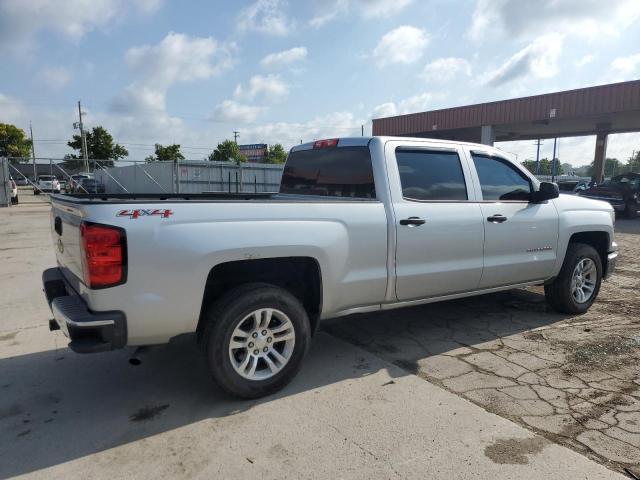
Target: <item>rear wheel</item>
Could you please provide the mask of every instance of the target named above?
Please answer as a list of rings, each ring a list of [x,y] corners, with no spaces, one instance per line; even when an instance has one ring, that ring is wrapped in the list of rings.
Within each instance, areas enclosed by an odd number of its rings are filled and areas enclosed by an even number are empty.
[[[636,201],[632,200],[630,200],[626,205],[624,213],[626,218],[631,219],[633,219],[637,217],[638,207],[638,205]]]
[[[551,284],[545,286],[545,294],[548,301],[556,311],[569,314],[578,314],[586,312],[595,300],[599,291],[602,279],[602,264],[599,254],[592,246],[578,243],[571,243],[568,247],[563,265],[559,274]]]
[[[218,385],[227,392],[240,398],[258,398],[278,391],[290,382],[298,371],[309,346],[311,334],[307,313],[301,303],[286,290],[266,284],[250,284],[231,290],[212,305],[206,313],[202,342],[211,374]]]
[[[34,195],[39,195],[40,193],[40,191],[36,189],[34,189]]]
[[[14,206],[15,205],[19,203],[19,198],[17,194],[16,196],[11,198],[11,202]]]

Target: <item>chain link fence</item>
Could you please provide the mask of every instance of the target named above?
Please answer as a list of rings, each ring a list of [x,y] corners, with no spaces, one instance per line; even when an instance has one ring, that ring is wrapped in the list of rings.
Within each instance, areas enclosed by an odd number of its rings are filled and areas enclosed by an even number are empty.
[[[21,185],[30,185],[36,194],[65,192],[82,193],[187,193],[194,194],[208,192],[254,193],[269,193],[278,192],[283,165],[244,163],[239,165],[230,162],[190,161],[149,162],[121,160],[116,162],[108,160],[91,159],[86,163],[80,159],[26,158],[9,158],[8,163],[11,176]],[[55,177],[55,186],[50,183],[51,177]]]

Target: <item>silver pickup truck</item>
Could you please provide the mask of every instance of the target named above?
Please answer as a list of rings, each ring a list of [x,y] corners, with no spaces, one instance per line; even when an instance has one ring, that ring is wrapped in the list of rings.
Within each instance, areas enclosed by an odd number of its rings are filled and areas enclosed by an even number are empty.
[[[544,283],[547,300],[556,310],[575,315],[586,311],[595,300],[602,280],[616,267],[617,247],[613,240],[615,215],[609,203],[560,194],[555,184],[539,182],[522,167],[509,160],[502,151],[483,145],[417,138],[361,137],[322,140],[296,146],[289,153],[278,194],[207,194],[189,195],[81,194],[52,196],[51,225],[58,266],[43,272],[43,284],[53,314],[50,329],[62,329],[74,351],[84,353],[163,343],[180,334],[195,333],[216,382],[227,392],[245,398],[261,397],[282,388],[297,372],[321,319],[416,305]]]

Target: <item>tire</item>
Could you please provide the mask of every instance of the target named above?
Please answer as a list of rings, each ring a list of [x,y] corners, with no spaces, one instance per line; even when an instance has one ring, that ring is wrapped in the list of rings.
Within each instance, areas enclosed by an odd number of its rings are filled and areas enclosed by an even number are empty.
[[[34,189],[34,195],[39,195],[40,193],[40,191],[36,189]]]
[[[624,214],[625,218],[630,219],[635,219],[637,216],[638,209],[638,205],[635,201],[631,200],[627,202],[626,207],[624,211]]]
[[[14,206],[15,205],[19,204],[19,198],[16,194],[16,196],[11,198],[11,202]]]
[[[269,284],[255,283],[241,286],[229,291],[207,309],[205,316],[205,321],[201,344],[213,379],[224,391],[234,396],[247,399],[259,398],[274,393],[288,384],[296,375],[308,350],[311,336],[310,323],[306,312],[300,301],[287,291]],[[262,309],[273,309],[272,318],[265,331],[261,326],[256,331],[256,322],[262,321],[251,314]],[[236,339],[235,345],[240,337],[234,335],[240,330],[249,332],[246,340],[239,342],[245,345],[259,346],[260,350],[242,347],[235,350],[230,350],[232,339]],[[256,364],[254,378],[247,378],[237,371],[246,363],[250,371],[254,361]],[[292,328],[287,328],[284,335],[275,332],[283,327],[288,319]],[[273,350],[288,359],[284,364],[279,362]],[[278,334],[283,338],[291,336],[291,329],[294,333],[294,340],[278,341]],[[267,319],[263,312],[260,319]],[[270,367],[265,356],[274,366]],[[244,375],[251,375],[245,368]],[[274,374],[273,368],[281,368]],[[264,337],[261,332],[269,332]],[[258,359],[254,352],[259,352]],[[257,339],[251,337],[257,334]]]
[[[553,282],[545,286],[545,296],[550,305],[556,310],[562,313],[571,314],[581,314],[586,312],[591,306],[597,297],[602,281],[602,263],[598,252],[590,245],[578,243],[570,243],[567,250],[563,264],[559,274]],[[593,280],[593,289],[588,298],[584,301],[579,301],[574,294],[574,284],[575,280],[574,273],[579,263],[584,260],[590,260],[595,268],[595,272]],[[589,265],[588,261],[584,261],[583,265]]]

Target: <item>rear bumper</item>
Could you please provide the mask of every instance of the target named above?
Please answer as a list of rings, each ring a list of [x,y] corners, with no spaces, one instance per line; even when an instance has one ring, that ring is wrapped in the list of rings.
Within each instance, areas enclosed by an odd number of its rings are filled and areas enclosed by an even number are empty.
[[[69,346],[72,350],[78,353],[91,353],[102,352],[122,348],[126,345],[127,337],[126,318],[123,312],[116,311],[104,312],[95,312],[91,311],[81,297],[75,293],[65,280],[58,268],[52,268],[44,271],[42,277],[44,291],[55,320],[49,323],[52,330],[60,329],[70,339]]]

